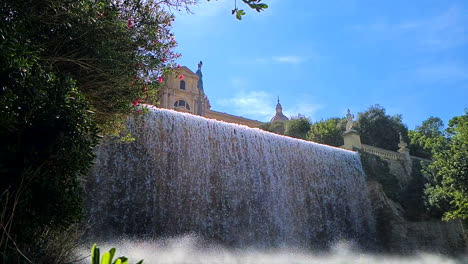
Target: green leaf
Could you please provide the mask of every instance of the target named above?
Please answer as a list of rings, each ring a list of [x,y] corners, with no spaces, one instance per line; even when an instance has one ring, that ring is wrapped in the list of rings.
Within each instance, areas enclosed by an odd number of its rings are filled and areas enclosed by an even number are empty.
[[[99,249],[96,244],[94,244],[91,250],[91,262],[92,260],[91,264],[99,264],[99,258],[100,254]]]
[[[236,13],[236,17],[238,20],[242,20],[242,16],[246,14],[245,13],[243,10],[237,10]]]
[[[111,264],[110,261],[110,252],[107,252],[103,254],[101,260],[101,264]]]
[[[111,263],[116,251],[116,250],[117,249],[113,248],[109,251],[110,255],[109,264]]]

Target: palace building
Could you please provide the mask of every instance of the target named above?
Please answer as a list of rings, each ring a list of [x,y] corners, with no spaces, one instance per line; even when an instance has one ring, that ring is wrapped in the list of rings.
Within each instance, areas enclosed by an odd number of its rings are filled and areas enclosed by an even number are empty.
[[[183,65],[180,69],[180,73],[184,77],[181,79],[176,77],[168,78],[159,95],[160,103],[160,107],[202,116],[208,118],[215,119],[231,123],[241,124],[251,127],[259,127],[263,122],[212,110],[211,111],[211,106],[208,98],[204,91],[203,87],[202,62],[198,63],[198,69],[195,73]],[[278,103],[276,107],[276,114],[271,120],[271,122],[288,120],[288,118],[283,115],[281,105],[278,98]]]

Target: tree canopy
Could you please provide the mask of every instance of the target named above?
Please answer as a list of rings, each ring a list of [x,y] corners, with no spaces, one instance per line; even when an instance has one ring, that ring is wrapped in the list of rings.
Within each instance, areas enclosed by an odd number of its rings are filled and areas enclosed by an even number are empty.
[[[325,144],[333,146],[341,146],[344,144],[343,140],[343,136],[345,120],[344,118],[329,118],[331,119],[317,121],[310,126],[310,129],[307,135],[307,140],[313,141],[319,143]]]
[[[448,137],[448,144],[446,148],[441,150],[437,148],[433,150],[433,162],[426,168],[425,172],[429,180],[429,184],[426,189],[426,193],[429,206],[437,209],[444,213],[444,219],[457,219],[468,220],[468,110],[465,110],[465,114],[451,119],[446,130]]]
[[[443,128],[444,127],[443,122],[440,118],[431,116],[427,120],[423,121],[421,126],[417,126],[415,130],[407,131],[410,139],[410,143],[409,147],[412,155],[430,159],[432,158],[434,152],[439,152],[443,150],[447,147],[447,142]]]
[[[298,115],[297,117],[293,117],[288,121],[285,124],[285,129],[284,134],[291,137],[302,139],[306,139],[306,136],[310,129],[310,119],[302,115]]]
[[[358,114],[357,127],[358,133],[360,131],[362,143],[385,149],[396,151],[398,149],[399,135],[401,133],[405,141],[408,142],[408,129],[402,122],[402,115],[397,115],[391,116],[386,114],[385,108],[377,104],[369,107],[367,111]]]

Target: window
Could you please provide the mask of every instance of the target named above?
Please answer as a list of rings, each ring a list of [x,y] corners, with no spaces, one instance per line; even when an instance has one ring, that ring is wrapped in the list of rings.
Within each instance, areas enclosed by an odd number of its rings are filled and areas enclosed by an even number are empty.
[[[180,89],[185,90],[186,89],[185,86],[185,82],[186,81],[182,80],[180,82]]]
[[[179,100],[174,103],[174,107],[183,107],[187,109],[188,110],[190,110],[189,104],[183,100]]]

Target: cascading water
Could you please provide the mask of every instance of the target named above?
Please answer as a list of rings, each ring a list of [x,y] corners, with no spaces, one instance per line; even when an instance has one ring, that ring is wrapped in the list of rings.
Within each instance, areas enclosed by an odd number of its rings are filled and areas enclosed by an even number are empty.
[[[273,134],[259,130],[182,113],[150,107],[150,114],[129,120],[128,128],[137,139],[129,144],[109,139],[103,142],[97,152],[97,162],[86,184],[90,217],[93,233],[103,239],[122,235],[144,238],[195,234],[210,240],[238,247],[252,246],[269,247],[289,246],[294,247],[320,248],[342,239],[354,241],[362,245],[372,240],[374,233],[373,220],[363,172],[358,153]]]

